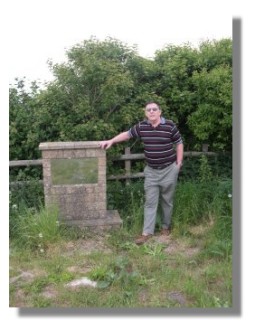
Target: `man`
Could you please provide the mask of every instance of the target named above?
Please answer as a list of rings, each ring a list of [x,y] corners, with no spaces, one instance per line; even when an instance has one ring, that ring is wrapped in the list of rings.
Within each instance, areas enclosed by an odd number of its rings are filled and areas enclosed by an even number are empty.
[[[150,101],[145,106],[145,115],[147,119],[135,125],[129,130],[121,133],[109,140],[99,142],[102,149],[109,149],[113,144],[129,140],[131,138],[140,138],[144,145],[144,149],[145,159],[147,164],[144,170],[145,179],[144,184],[145,194],[144,217],[144,223],[142,235],[135,240],[136,244],[141,245],[154,235],[156,219],[159,197],[161,197],[162,218],[162,226],[161,235],[169,235],[171,230],[171,220],[173,205],[173,199],[179,171],[182,165],[183,157],[183,144],[181,136],[176,126],[171,120],[167,120],[161,116],[162,112],[159,104],[154,101]]]

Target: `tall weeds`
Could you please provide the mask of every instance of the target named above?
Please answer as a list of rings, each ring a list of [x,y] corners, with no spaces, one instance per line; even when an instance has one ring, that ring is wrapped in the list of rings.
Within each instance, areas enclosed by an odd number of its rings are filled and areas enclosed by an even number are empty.
[[[212,233],[213,237],[219,241],[226,241],[231,242],[232,238],[232,179],[219,180],[212,176],[209,164],[205,157],[201,157],[200,166],[198,170],[199,174],[193,181],[185,181],[179,180],[176,189],[172,219],[173,230],[176,235],[188,235],[189,227],[213,222],[213,228]],[[18,242],[20,246],[27,246],[31,248],[42,249],[47,246],[47,242],[55,241],[67,233],[59,226],[57,210],[44,208],[42,200],[41,192],[38,186],[33,186],[31,190],[23,194],[24,200],[19,191],[15,194],[14,192],[10,192],[10,238]],[[143,222],[144,191],[143,180],[134,180],[131,184],[127,185],[122,181],[109,182],[107,186],[107,209],[118,209],[123,222],[123,228],[130,233],[141,233]],[[36,187],[37,196],[37,205],[32,191]],[[160,210],[159,208],[156,227],[160,225]],[[231,244],[229,244],[229,252],[231,248]]]

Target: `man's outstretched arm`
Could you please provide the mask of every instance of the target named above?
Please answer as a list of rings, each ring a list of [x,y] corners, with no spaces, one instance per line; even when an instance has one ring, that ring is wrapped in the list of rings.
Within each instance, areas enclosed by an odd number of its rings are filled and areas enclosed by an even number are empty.
[[[100,147],[103,149],[108,149],[114,144],[126,141],[130,139],[130,136],[128,131],[127,131],[119,134],[112,138],[113,139],[102,141],[100,143]]]

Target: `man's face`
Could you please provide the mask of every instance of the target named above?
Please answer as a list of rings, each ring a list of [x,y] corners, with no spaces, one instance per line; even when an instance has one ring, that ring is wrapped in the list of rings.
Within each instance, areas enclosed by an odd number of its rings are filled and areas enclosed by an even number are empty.
[[[161,112],[158,105],[154,103],[149,103],[151,104],[147,104],[145,110],[145,115],[149,121],[156,122],[159,120],[160,120]]]

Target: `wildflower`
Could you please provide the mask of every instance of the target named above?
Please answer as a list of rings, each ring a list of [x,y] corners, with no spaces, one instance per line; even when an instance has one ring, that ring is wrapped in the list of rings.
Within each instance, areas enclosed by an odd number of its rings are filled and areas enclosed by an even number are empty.
[[[38,236],[41,238],[43,237],[43,234],[41,233],[40,232]]]
[[[44,251],[43,247],[42,249],[41,247],[40,252],[43,253]]]
[[[228,194],[228,197],[231,198],[232,198],[232,194]]]
[[[17,209],[17,205],[15,204],[13,204],[12,207],[12,209]]]

